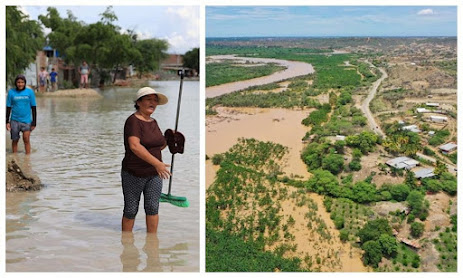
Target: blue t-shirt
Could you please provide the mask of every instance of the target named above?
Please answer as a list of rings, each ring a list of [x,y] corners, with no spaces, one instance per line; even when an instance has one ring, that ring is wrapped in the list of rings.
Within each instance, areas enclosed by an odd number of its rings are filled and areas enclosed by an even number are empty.
[[[32,89],[26,87],[23,91],[18,91],[15,89],[10,89],[8,92],[6,106],[12,108],[11,115],[11,120],[17,121],[23,123],[29,124],[32,122],[32,118],[31,107],[36,106],[36,102],[35,95]]]
[[[56,76],[59,74],[56,72],[52,72],[49,74],[51,78],[50,79],[51,82],[56,82]]]

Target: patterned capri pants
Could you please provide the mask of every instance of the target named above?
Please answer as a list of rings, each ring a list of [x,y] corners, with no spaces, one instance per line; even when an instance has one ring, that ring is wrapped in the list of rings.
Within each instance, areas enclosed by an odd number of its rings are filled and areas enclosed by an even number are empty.
[[[159,203],[162,190],[162,179],[160,176],[142,177],[137,177],[132,175],[125,171],[121,171],[122,183],[122,187],[124,198],[124,207],[123,216],[129,219],[135,219],[138,211],[141,194],[143,191],[144,199],[144,208],[146,215],[158,215]]]

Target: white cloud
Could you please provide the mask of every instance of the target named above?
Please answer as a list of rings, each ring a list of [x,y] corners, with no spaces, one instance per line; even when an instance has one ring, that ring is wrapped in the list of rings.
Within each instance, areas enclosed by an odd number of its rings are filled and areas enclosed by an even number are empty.
[[[175,26],[175,28],[170,28],[170,32],[163,37],[168,41],[170,46],[168,51],[175,53],[182,54],[190,50],[194,47],[199,47],[199,30],[200,32],[199,23],[199,11],[198,7],[194,6],[187,6],[183,7],[171,7],[167,9],[167,13],[169,16],[169,23],[173,25],[170,26]]]
[[[435,12],[431,9],[425,9],[421,10],[416,14],[421,15],[433,15],[434,13]]]

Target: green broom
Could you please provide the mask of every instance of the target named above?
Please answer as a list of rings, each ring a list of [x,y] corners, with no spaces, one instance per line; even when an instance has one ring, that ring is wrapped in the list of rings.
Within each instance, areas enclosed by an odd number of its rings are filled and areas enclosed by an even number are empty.
[[[189,203],[186,197],[175,196],[171,195],[172,175],[171,175],[169,181],[169,185],[168,192],[167,194],[163,193],[161,193],[160,203],[161,202],[166,202],[179,207],[189,207]],[[178,102],[176,119],[175,132],[177,132],[180,108],[182,91],[184,74],[184,73],[183,69],[180,74],[181,79],[180,81],[180,85]],[[170,172],[173,173],[174,162],[174,158],[175,152],[173,152],[172,155],[171,164],[171,168]]]

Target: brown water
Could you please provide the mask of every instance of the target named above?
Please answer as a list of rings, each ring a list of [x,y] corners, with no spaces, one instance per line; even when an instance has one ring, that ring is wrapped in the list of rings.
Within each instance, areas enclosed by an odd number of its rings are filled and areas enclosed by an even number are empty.
[[[143,199],[135,223],[133,235],[121,233],[120,226],[123,204],[120,176],[121,162],[124,154],[123,139],[123,126],[126,119],[134,111],[132,99],[137,89],[123,88],[108,89],[101,92],[105,98],[100,99],[62,98],[37,98],[38,125],[31,137],[33,151],[30,157],[31,168],[36,172],[45,186],[40,192],[6,193],[6,271],[89,271],[93,272],[148,271],[199,271],[199,82],[184,82],[182,104],[178,129],[186,136],[185,153],[176,155],[172,191],[172,195],[188,197],[190,208],[181,208],[165,203],[160,204],[160,222],[157,236],[147,235],[144,220]],[[153,115],[158,121],[162,130],[175,127],[175,116],[178,96],[179,82],[152,82],[152,86],[169,97],[169,104],[158,107]],[[163,152],[164,161],[169,164],[171,155],[166,148]],[[164,181],[164,192],[168,191],[168,181]],[[20,153],[24,149],[20,141]],[[7,141],[7,152],[11,149]]]
[[[307,172],[307,167],[299,157],[304,146],[302,139],[308,130],[300,122],[313,110],[300,110],[296,109],[292,110],[279,108],[272,109],[252,108],[218,108],[219,116],[208,116],[206,120],[207,127],[206,138],[206,153],[210,158],[215,154],[225,152],[236,143],[240,137],[249,138],[254,138],[261,141],[270,141],[281,144],[289,148],[289,153],[286,157],[285,165],[283,169],[287,176],[296,175],[307,178],[311,175]],[[215,169],[209,161],[206,167],[206,184],[207,188],[211,184],[215,177]]]
[[[247,61],[255,63],[276,63],[287,68],[285,70],[276,72],[270,75],[241,81],[233,82],[215,86],[208,87],[206,91],[206,97],[210,98],[245,89],[252,86],[268,84],[298,76],[314,73],[314,70],[311,64],[296,61],[278,60],[279,59],[261,58],[236,57],[233,55],[218,55],[214,56],[208,56],[208,59],[213,60],[233,60],[237,62],[245,62]]]

